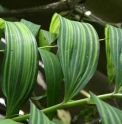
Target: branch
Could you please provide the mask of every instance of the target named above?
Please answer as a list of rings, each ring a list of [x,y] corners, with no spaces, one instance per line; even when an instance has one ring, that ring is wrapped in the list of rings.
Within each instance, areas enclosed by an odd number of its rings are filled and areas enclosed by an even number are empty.
[[[41,110],[43,113],[48,113],[54,111],[58,109],[66,108],[76,106],[85,104],[89,104],[93,103],[93,99],[89,98],[87,98],[83,99],[74,101],[70,101],[66,103],[61,103],[51,107]],[[102,100],[104,100],[112,98],[122,98],[122,94],[117,93],[119,94],[108,93],[110,94],[105,94],[97,96],[99,98]],[[20,117],[10,118],[15,121],[20,121],[25,120],[29,118],[30,114],[25,114],[27,115],[18,116]]]
[[[41,6],[29,8],[14,10],[7,11],[3,12],[0,12],[0,17],[17,17],[28,16],[35,15],[44,14],[58,12],[65,10],[69,10],[73,8],[76,4],[77,4],[82,0],[69,0],[68,4],[66,1],[54,2],[56,3],[54,3]]]

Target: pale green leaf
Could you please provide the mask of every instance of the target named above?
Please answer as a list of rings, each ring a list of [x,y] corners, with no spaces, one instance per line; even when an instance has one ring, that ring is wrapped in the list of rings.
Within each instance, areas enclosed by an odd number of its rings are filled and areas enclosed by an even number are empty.
[[[41,111],[37,109],[35,105],[30,101],[31,107],[30,115],[29,120],[29,124],[55,124],[55,123],[49,120]]]
[[[90,92],[91,95],[95,102],[97,106],[98,111],[102,120],[102,124],[122,124],[122,111],[121,111],[118,109],[112,106],[111,106],[108,104],[104,102],[98,98],[94,94]]]
[[[61,120],[63,124],[70,124],[71,120],[71,116],[69,112],[62,109],[58,110],[57,109],[57,114],[58,116]]]
[[[35,37],[37,35],[39,30],[41,26],[33,23],[24,19],[21,19],[21,22],[27,26],[30,30]]]
[[[1,17],[0,19],[0,29],[3,29],[4,27],[4,21]]]
[[[106,28],[105,32],[106,38],[105,42],[106,50],[107,64],[107,71],[108,79],[109,83],[112,83],[113,80],[115,75],[113,61],[112,63],[112,59],[110,51],[110,45],[109,40],[110,42],[109,37],[108,28]]]
[[[2,67],[2,72],[1,77],[2,81],[1,82],[3,92],[6,98],[6,104],[7,108],[6,113],[6,118],[10,118],[13,115],[18,113],[23,104],[27,101],[31,94],[34,88],[36,81],[37,75],[38,59],[37,54],[38,54],[36,41],[33,35],[29,29],[23,24],[19,22],[14,23],[5,21],[5,34],[6,46],[4,56],[4,61]]]
[[[0,124],[19,124],[19,123],[14,121],[10,119],[2,119],[1,121],[0,119]]]
[[[50,32],[52,32],[58,34],[58,42],[57,40],[58,46],[58,54],[62,69],[64,75],[65,87],[65,96],[64,100],[65,102],[70,100],[71,99],[83,89],[93,75],[96,69],[98,61],[99,53],[99,41],[98,36],[95,30],[90,24],[77,22],[66,19],[57,14],[55,14],[52,19],[52,21],[50,27]],[[59,25],[58,29],[54,27],[55,23],[58,27]]]
[[[39,33],[39,46],[41,46],[39,47],[48,46],[56,40],[56,35],[52,33],[41,29]],[[51,49],[49,48],[44,48],[44,49],[49,51]]]

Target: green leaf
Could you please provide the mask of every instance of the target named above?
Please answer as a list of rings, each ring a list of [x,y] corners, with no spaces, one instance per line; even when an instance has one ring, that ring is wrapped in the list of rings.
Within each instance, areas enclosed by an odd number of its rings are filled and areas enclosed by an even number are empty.
[[[46,97],[47,96],[47,92],[45,92],[42,96],[32,97],[30,98],[33,100],[39,100]]]
[[[4,119],[5,118],[0,118],[0,121],[3,121]]]
[[[98,98],[92,93],[90,92],[91,95],[95,102],[97,106],[98,111],[102,120],[102,124],[121,124],[122,122],[122,111],[120,111],[120,110],[116,108],[111,106],[108,104],[104,102]]]
[[[57,124],[64,124],[62,121],[56,118],[52,118],[54,119],[52,121]]]
[[[38,58],[37,54],[38,52],[36,41],[33,35],[29,29],[23,24],[19,22],[14,23],[5,21],[5,33],[6,45],[3,65],[2,68],[2,72],[1,77],[2,81],[2,89],[4,94],[6,98],[6,104],[7,108],[6,113],[6,118],[8,118],[15,114],[17,114],[20,109],[22,106],[27,100],[31,94],[34,88],[36,81],[37,76]]]
[[[44,30],[40,30],[39,35],[39,45],[40,47],[47,46],[48,46],[56,40],[56,35],[50,32]],[[46,48],[44,49],[49,51],[50,49],[51,48]]]
[[[59,22],[57,13],[55,13],[52,18],[49,31],[52,33],[56,34],[57,36],[59,32],[60,20]]]
[[[39,30],[41,26],[33,23],[24,19],[21,19],[21,22],[27,26],[30,30],[34,36],[37,36]]]
[[[39,49],[39,52],[42,58],[44,66],[45,73],[46,77],[47,91],[47,107],[53,106],[53,105],[57,104],[59,99],[61,86],[61,81],[62,83],[63,77],[61,67],[58,59],[56,55],[52,53],[45,50]]]
[[[2,119],[1,121],[0,119],[0,124],[19,124],[19,123],[14,121],[10,119]]]
[[[30,101],[31,107],[30,115],[29,120],[29,124],[55,124],[55,123],[49,120],[41,111],[37,109],[35,105]]]
[[[113,62],[112,61],[111,53],[110,52],[110,48],[109,35],[108,28],[106,28],[105,31],[106,40],[105,41],[106,50],[107,64],[107,70],[108,80],[110,84],[113,80],[115,75]]]
[[[115,74],[116,75],[115,78],[115,83],[116,81],[115,86],[115,92],[119,92],[122,85],[122,69],[121,71],[122,65],[122,60],[121,62],[122,58],[122,29],[116,28],[112,26],[108,25],[107,25],[105,29],[105,32],[106,38],[109,38],[108,41],[110,45],[110,52],[113,64],[114,64],[114,68]],[[111,60],[110,61],[111,63]]]
[[[65,95],[64,102],[68,101],[74,97],[72,96],[74,96],[79,93],[80,90],[82,90],[91,78],[93,75],[96,69],[98,61],[99,51],[99,41],[98,36],[96,32],[92,26],[90,24],[77,22],[66,19],[57,14],[55,14],[52,19],[52,21],[50,27],[50,32],[57,33],[58,35],[58,53],[60,61],[64,76],[65,86]],[[54,28],[55,22],[57,26],[58,24],[59,26],[58,34],[57,32],[57,28],[55,31]]]
[[[0,29],[3,29],[4,27],[4,21],[1,17],[0,19]]]

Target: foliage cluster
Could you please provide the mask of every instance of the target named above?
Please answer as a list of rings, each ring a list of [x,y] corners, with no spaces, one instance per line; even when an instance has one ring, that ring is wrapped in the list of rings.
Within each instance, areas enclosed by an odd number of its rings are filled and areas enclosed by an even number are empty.
[[[90,97],[85,99],[77,100],[73,101],[72,98],[78,94],[86,85],[93,75],[96,70],[97,65],[99,57],[99,51],[100,47],[98,35],[93,26],[88,23],[83,23],[69,20],[55,13],[52,18],[49,31],[47,31],[40,29],[40,25],[38,25],[23,19],[19,22],[10,22],[0,19],[0,36],[1,38],[4,31],[5,36],[6,46],[4,52],[4,58],[1,75],[1,82],[2,90],[5,96],[6,100],[6,119],[1,119],[0,124],[5,123],[17,124],[17,121],[21,121],[29,118],[29,124],[46,124],[50,123],[52,124],[57,123],[52,120],[54,116],[56,110],[63,108],[85,104],[96,104],[101,120],[102,124],[121,124],[122,120],[122,111],[119,110],[100,100],[101,99],[118,98],[122,98],[121,89],[122,91],[122,73],[121,69],[122,65],[122,30],[118,28],[114,27],[110,25],[106,25],[105,30],[106,56],[107,54],[107,67],[109,83],[115,78],[115,88],[113,93],[105,94],[97,96],[90,91]],[[46,77],[47,91],[43,96],[32,98],[37,100],[40,98],[47,97],[47,108],[40,111],[36,107],[30,100],[30,114],[26,114],[21,116],[15,117],[18,112],[25,103],[30,97],[36,83],[38,68],[39,59],[38,54],[39,54],[44,65],[45,77]],[[87,111],[92,111],[93,115],[97,110],[93,107],[88,110],[81,111],[79,115],[76,118],[79,116],[84,116],[87,121],[92,121],[91,114]],[[64,99],[62,103],[58,103],[58,101],[60,96],[61,84],[64,80],[65,88]],[[49,50],[53,47],[57,47],[56,55]],[[39,34],[39,48],[37,45],[36,38]],[[70,124],[70,121],[66,122],[62,120],[60,123]],[[43,114],[47,112],[47,117]],[[58,45],[53,46],[54,43]]]

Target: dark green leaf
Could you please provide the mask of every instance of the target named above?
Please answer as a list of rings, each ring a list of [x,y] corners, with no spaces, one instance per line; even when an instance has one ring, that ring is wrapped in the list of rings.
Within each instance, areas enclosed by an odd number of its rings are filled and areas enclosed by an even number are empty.
[[[105,42],[109,42],[110,46],[110,52],[109,56],[107,56],[110,63],[111,61],[111,59],[109,59],[111,55],[112,61],[113,65],[114,63],[114,67],[115,75],[116,75],[115,78],[116,83],[115,84],[115,92],[119,92],[122,85],[122,68],[121,70],[122,66],[122,60],[121,62],[122,58],[122,29],[116,28],[112,26],[108,25],[107,24],[105,31],[106,39],[108,40]],[[113,69],[112,65],[111,68],[112,69]]]
[[[56,55],[52,53],[45,50],[39,49],[39,51],[43,61],[46,78],[47,90],[47,106],[49,107],[54,105],[58,103],[59,95],[60,95],[61,83],[63,79],[63,77],[61,67],[58,59]]]
[[[84,118],[86,122],[92,121],[92,117],[87,115],[84,117]]]
[[[119,111],[121,110],[114,108],[116,107],[113,107],[108,104],[104,102],[98,98],[92,93],[90,93],[95,102],[97,106],[98,111],[102,120],[102,124],[121,124],[122,122],[122,111]]]
[[[50,32],[58,34],[58,53],[60,61],[64,76],[65,86],[65,95],[64,102],[68,101],[74,97],[72,96],[74,96],[79,93],[79,91],[83,89],[93,75],[96,69],[98,61],[99,51],[99,41],[98,36],[96,32],[92,26],[90,24],[77,22],[66,19],[57,14],[55,14],[52,19],[52,21],[50,27]],[[59,27],[59,31],[57,28],[58,25]],[[55,27],[54,25],[57,25],[55,29]]]
[[[40,30],[39,35],[39,43],[40,47],[47,46],[48,46],[56,40],[56,35],[54,34],[44,30]],[[50,50],[50,48],[45,48],[45,50]]]
[[[3,6],[1,4],[0,6],[0,12],[3,12],[4,10]]]
[[[6,118],[8,118],[15,114],[17,114],[20,109],[22,106],[27,100],[32,92],[36,82],[37,74],[38,61],[37,52],[37,46],[36,41],[33,35],[29,29],[23,24],[19,22],[14,23],[10,22],[5,22],[5,34],[6,44],[4,60],[2,68],[2,72],[1,76],[2,82],[2,89],[4,94],[6,98],[6,104],[7,108],[6,113]]]
[[[31,107],[31,108],[29,120],[29,124],[55,124],[55,123],[49,120],[41,111],[37,109],[35,105],[31,102],[30,101]]]
[[[33,23],[24,19],[21,19],[21,22],[27,26],[30,30],[34,36],[36,36],[41,26]]]
[[[32,100],[39,100],[46,97],[47,95],[47,91],[44,95],[35,97],[31,97]]]

